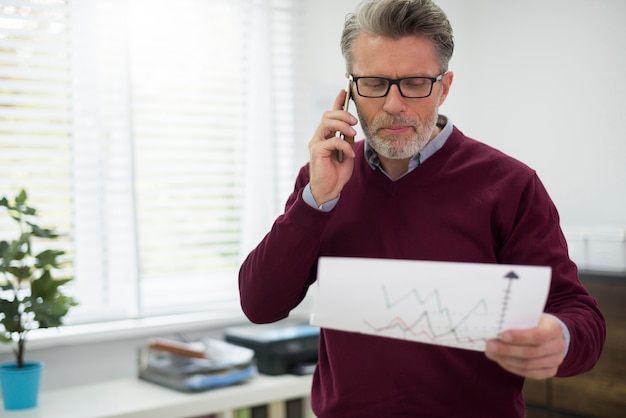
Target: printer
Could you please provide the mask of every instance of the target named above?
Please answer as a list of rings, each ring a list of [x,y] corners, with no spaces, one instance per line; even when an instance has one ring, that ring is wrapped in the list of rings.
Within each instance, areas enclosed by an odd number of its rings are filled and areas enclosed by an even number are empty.
[[[225,329],[224,337],[227,342],[249,348],[254,350],[258,371],[264,374],[273,375],[288,374],[308,374],[312,373],[317,362],[318,354],[319,327],[306,324],[290,323],[279,323],[272,324],[248,325],[230,327]]]

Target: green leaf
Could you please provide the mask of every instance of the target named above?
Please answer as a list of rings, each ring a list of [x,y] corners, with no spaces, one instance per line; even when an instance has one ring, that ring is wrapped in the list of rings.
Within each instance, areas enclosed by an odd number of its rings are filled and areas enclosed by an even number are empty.
[[[48,238],[53,239],[58,237],[58,236],[53,229],[49,229],[40,227],[37,225],[31,222],[26,222],[31,228],[32,234],[38,237],[44,238]]]
[[[8,251],[9,251],[10,246],[8,242],[6,241],[0,241],[0,259],[2,259],[4,264],[4,260],[8,257],[9,253]]]
[[[27,193],[25,189],[21,189],[17,196],[15,198],[15,202],[17,206],[24,206],[27,201]]]
[[[15,300],[0,299],[0,312],[4,315],[0,321],[4,328],[6,332],[12,333],[21,331],[20,317],[19,312],[19,301]]]
[[[34,208],[27,206],[23,206],[20,210],[22,214],[31,216],[35,216],[37,214],[37,210]]]
[[[77,305],[74,299],[59,293],[54,292],[46,298],[30,298],[30,305],[25,311],[34,313],[34,318],[40,328],[58,327],[63,324],[61,318],[66,315],[70,308]]]
[[[69,310],[72,305],[65,301],[66,297],[61,296],[57,299],[52,301],[37,303],[31,306],[28,310],[35,314],[34,318],[37,323],[39,328],[44,328],[57,327],[63,324],[61,319]]]
[[[46,271],[42,273],[41,277],[37,279],[32,281],[31,286],[31,297],[34,299],[41,298],[45,300],[50,299],[54,297],[58,291],[58,288],[69,281],[67,279],[61,280],[55,280],[51,275],[49,271]]]
[[[52,268],[56,269],[61,268],[57,260],[57,257],[61,256],[66,253],[61,250],[55,250],[49,249],[43,251],[36,255],[37,262],[36,265],[37,268],[42,268],[47,269]]]
[[[8,260],[21,260],[25,258],[29,253],[29,244],[28,246],[29,234],[27,237],[23,234],[20,239],[15,241],[11,241],[10,244],[7,255]]]
[[[31,296],[26,299],[28,306],[25,311],[34,313],[35,319],[38,323],[40,328],[56,327],[62,324],[61,318],[66,314],[72,306],[78,305],[73,298],[65,296],[59,291],[59,287],[71,281],[71,279],[53,279],[49,271],[45,271],[39,279],[33,281],[31,285]]]
[[[12,275],[20,281],[28,279],[32,277],[33,272],[33,268],[32,268],[28,266],[10,266],[6,268],[7,272]]]

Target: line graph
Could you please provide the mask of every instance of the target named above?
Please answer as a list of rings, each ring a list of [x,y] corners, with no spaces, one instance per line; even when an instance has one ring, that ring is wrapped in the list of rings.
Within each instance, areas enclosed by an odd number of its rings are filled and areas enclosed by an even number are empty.
[[[490,311],[486,299],[480,298],[467,312],[459,312],[444,305],[441,298],[439,289],[435,289],[422,298],[418,289],[413,289],[394,300],[390,298],[387,286],[383,285],[381,289],[384,296],[385,306],[392,316],[390,320],[382,325],[375,325],[374,320],[364,320],[365,324],[377,335],[446,345],[473,346],[484,344],[488,335],[494,335],[494,319],[500,323],[502,322],[500,312],[494,313]],[[416,312],[418,316],[413,319],[407,320],[408,312]],[[404,316],[395,313],[404,311]],[[407,309],[403,308],[401,304],[407,304]]]
[[[530,327],[536,325],[546,300],[550,279],[550,269],[546,267],[467,263],[451,263],[405,260],[392,260],[341,258],[320,258],[318,268],[318,286],[316,299],[311,319],[313,325],[386,337],[474,350],[483,350],[488,339],[495,338],[504,329]]]

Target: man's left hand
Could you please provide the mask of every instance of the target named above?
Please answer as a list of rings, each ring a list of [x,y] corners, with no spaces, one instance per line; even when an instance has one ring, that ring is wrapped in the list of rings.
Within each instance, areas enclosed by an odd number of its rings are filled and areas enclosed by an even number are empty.
[[[545,379],[555,376],[559,367],[563,360],[566,347],[562,326],[556,318],[544,313],[541,317],[538,325],[534,328],[522,330],[507,330],[501,333],[498,339],[489,340],[486,349],[486,356],[497,363],[507,371],[525,377],[537,379]]]

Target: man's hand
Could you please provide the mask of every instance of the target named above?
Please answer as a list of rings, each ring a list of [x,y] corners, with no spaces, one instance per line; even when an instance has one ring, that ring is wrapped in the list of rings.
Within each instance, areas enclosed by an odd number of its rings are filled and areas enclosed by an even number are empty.
[[[562,326],[556,318],[544,313],[541,317],[539,323],[535,328],[523,330],[509,330],[502,332],[499,338],[487,342],[486,356],[497,363],[507,371],[525,377],[537,379],[545,379],[555,376],[559,366],[563,360],[566,347]]]
[[[310,177],[311,191],[315,200],[318,205],[337,198],[352,174],[355,154],[352,147],[356,133],[352,126],[357,124],[357,119],[349,113],[342,110],[344,100],[346,92],[342,90],[335,99],[332,110],[326,111],[323,116],[313,138],[309,141],[310,161]],[[338,159],[338,151],[342,151],[344,156],[342,163]],[[335,135],[338,131],[345,135],[345,141]]]

